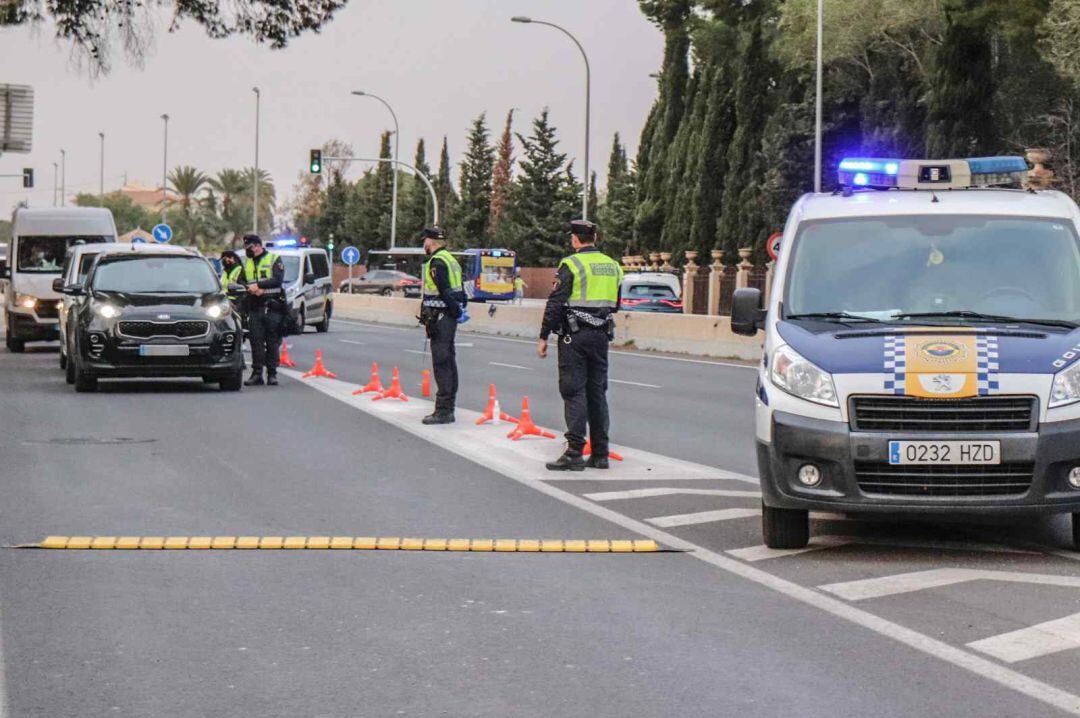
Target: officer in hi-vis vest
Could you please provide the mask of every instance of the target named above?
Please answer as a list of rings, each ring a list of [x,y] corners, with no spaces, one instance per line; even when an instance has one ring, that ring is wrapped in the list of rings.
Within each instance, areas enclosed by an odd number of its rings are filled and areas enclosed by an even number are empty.
[[[423,291],[420,319],[430,340],[434,375],[437,386],[434,412],[423,419],[424,424],[453,424],[458,381],[455,346],[456,326],[468,320],[466,308],[467,298],[464,290],[461,267],[457,260],[446,248],[444,231],[434,227],[424,229],[422,233],[424,251],[429,258],[423,268]]]
[[[240,297],[228,289],[231,284],[237,284],[241,283],[242,274],[244,269],[239,257],[234,250],[226,250],[221,253],[220,258],[222,269],[221,281],[222,289],[233,304],[235,309]]]
[[[277,370],[286,310],[283,285],[285,272],[283,263],[278,255],[266,250],[259,235],[249,234],[244,236],[243,241],[247,258],[244,264],[243,281],[247,288],[247,297],[244,301],[248,319],[252,357],[252,374],[244,384],[251,386],[264,385],[263,369],[266,368],[266,384],[277,386]]]
[[[552,332],[561,336],[558,345],[559,389],[564,402],[567,448],[559,458],[546,464],[547,469],[555,471],[581,471],[587,468],[607,469],[609,465],[609,417],[606,395],[608,375],[608,345],[614,334],[614,313],[618,311],[623,273],[620,264],[596,249],[597,226],[583,219],[570,222],[571,242],[575,253],[563,259],[559,266],[555,284],[546,304],[537,350],[541,359],[547,356],[547,339]],[[582,456],[587,437],[591,442],[592,451],[587,461]]]

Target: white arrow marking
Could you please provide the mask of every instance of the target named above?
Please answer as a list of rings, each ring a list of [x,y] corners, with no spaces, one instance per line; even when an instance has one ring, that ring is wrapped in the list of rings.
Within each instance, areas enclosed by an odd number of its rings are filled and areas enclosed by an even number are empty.
[[[1024,629],[1002,634],[966,644],[971,648],[982,652],[1008,663],[1013,663],[1080,647],[1080,612],[1067,617],[1035,625]]]
[[[1055,575],[973,569],[943,568],[895,575],[877,578],[823,585],[818,588],[851,601],[855,601],[923,590],[979,580],[993,580],[1007,582],[1080,588],[1080,578]]]
[[[700,495],[728,497],[760,498],[760,492],[748,490],[724,490],[681,488],[649,488],[645,489],[591,493],[583,494],[586,498],[599,502],[617,500],[643,498],[670,495]]]
[[[650,524],[664,528],[699,524],[758,516],[762,513],[759,509],[732,508],[726,509],[694,513],[671,515],[644,519]]]

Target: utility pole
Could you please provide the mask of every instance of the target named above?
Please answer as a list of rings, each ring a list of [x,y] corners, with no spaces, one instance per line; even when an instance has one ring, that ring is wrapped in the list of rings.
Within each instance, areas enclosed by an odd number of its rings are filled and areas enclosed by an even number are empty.
[[[168,127],[169,115],[164,113],[161,117],[164,122],[163,157],[163,180],[162,195],[161,222],[164,224],[166,220],[167,189],[167,149]]]
[[[105,136],[104,132],[99,132],[100,142],[100,156],[99,179],[99,206],[104,207],[104,160]]]
[[[390,249],[396,248],[397,209],[398,201],[398,152],[400,145],[400,131],[396,114],[388,102],[376,95],[363,91],[354,91],[350,93],[357,96],[370,97],[378,101],[384,105],[390,113],[394,122],[394,160],[392,180],[392,207],[391,228]]]
[[[252,87],[256,100],[255,127],[255,154],[253,178],[253,210],[252,233],[258,235],[259,193],[259,122],[261,93],[258,87]]]
[[[823,100],[822,96],[823,88],[823,30],[824,0],[818,0],[817,7],[817,28],[816,87],[815,116],[815,150],[814,173],[814,193],[820,193],[822,184],[821,180],[822,174],[822,128]]]
[[[60,193],[61,206],[66,206],[66,149],[61,149],[61,195]]]
[[[52,164],[54,171],[53,204],[54,207],[57,206],[58,200],[57,198],[58,194],[58,167],[59,167],[58,163],[54,161]]]

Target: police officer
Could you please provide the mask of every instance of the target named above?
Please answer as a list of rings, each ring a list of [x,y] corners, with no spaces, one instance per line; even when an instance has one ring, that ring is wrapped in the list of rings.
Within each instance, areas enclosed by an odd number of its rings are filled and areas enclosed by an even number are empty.
[[[235,307],[240,296],[229,291],[230,284],[239,284],[241,280],[244,269],[239,257],[233,250],[226,250],[221,253],[220,258],[222,268],[221,283],[222,288]]]
[[[266,384],[277,386],[277,370],[286,310],[283,287],[284,275],[284,266],[279,256],[266,250],[259,235],[249,234],[244,236],[243,241],[247,257],[243,270],[243,282],[247,288],[247,297],[244,303],[248,318],[252,356],[252,374],[244,384],[251,386],[264,385],[263,368],[266,367]]]
[[[462,269],[455,257],[446,249],[444,232],[436,226],[422,230],[423,248],[429,258],[423,268],[423,291],[420,319],[430,340],[434,375],[437,386],[434,412],[423,419],[424,424],[453,424],[458,380],[455,346],[457,324],[467,320],[466,306],[467,298],[463,288]]]
[[[559,458],[545,465],[551,471],[580,471],[587,468],[608,469],[608,444],[609,416],[606,396],[608,369],[608,348],[614,329],[614,313],[618,311],[623,273],[620,264],[596,249],[597,226],[583,219],[570,222],[571,242],[575,253],[562,260],[558,269],[556,282],[546,304],[537,350],[541,358],[547,357],[547,339],[552,332],[561,336],[558,345],[559,390],[564,402],[567,448]],[[591,441],[591,454],[587,462],[582,455],[587,436]]]

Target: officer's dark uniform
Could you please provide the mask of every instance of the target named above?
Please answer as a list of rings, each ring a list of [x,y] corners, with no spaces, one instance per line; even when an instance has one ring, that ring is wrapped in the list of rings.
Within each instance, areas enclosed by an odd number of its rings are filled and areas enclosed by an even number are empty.
[[[607,469],[609,417],[606,395],[608,371],[608,347],[614,326],[613,314],[619,309],[619,294],[623,273],[619,264],[592,245],[596,234],[596,225],[585,221],[573,221],[570,230],[585,245],[560,263],[555,286],[547,301],[540,336],[545,341],[552,332],[560,335],[558,346],[559,387],[564,403],[568,448],[559,459],[546,465],[550,470],[583,470],[586,466]],[[587,463],[582,456],[587,436],[591,442],[592,452]]]
[[[265,250],[257,257],[252,256],[252,246],[262,247],[261,239],[254,235],[245,235],[244,243],[249,255],[244,264],[242,284],[257,284],[264,293],[258,297],[249,293],[244,302],[248,321],[252,354],[252,374],[245,383],[249,385],[263,385],[263,367],[267,368],[267,384],[275,385],[286,310],[284,299],[284,266],[279,256]]]
[[[458,381],[455,346],[456,328],[465,310],[467,297],[464,291],[461,266],[456,259],[444,246],[433,253],[423,267],[423,294],[421,308],[421,321],[425,326],[431,346],[434,376],[437,388],[434,412],[422,421],[426,424],[453,423]],[[423,229],[423,238],[442,241],[446,235],[438,228]]]

